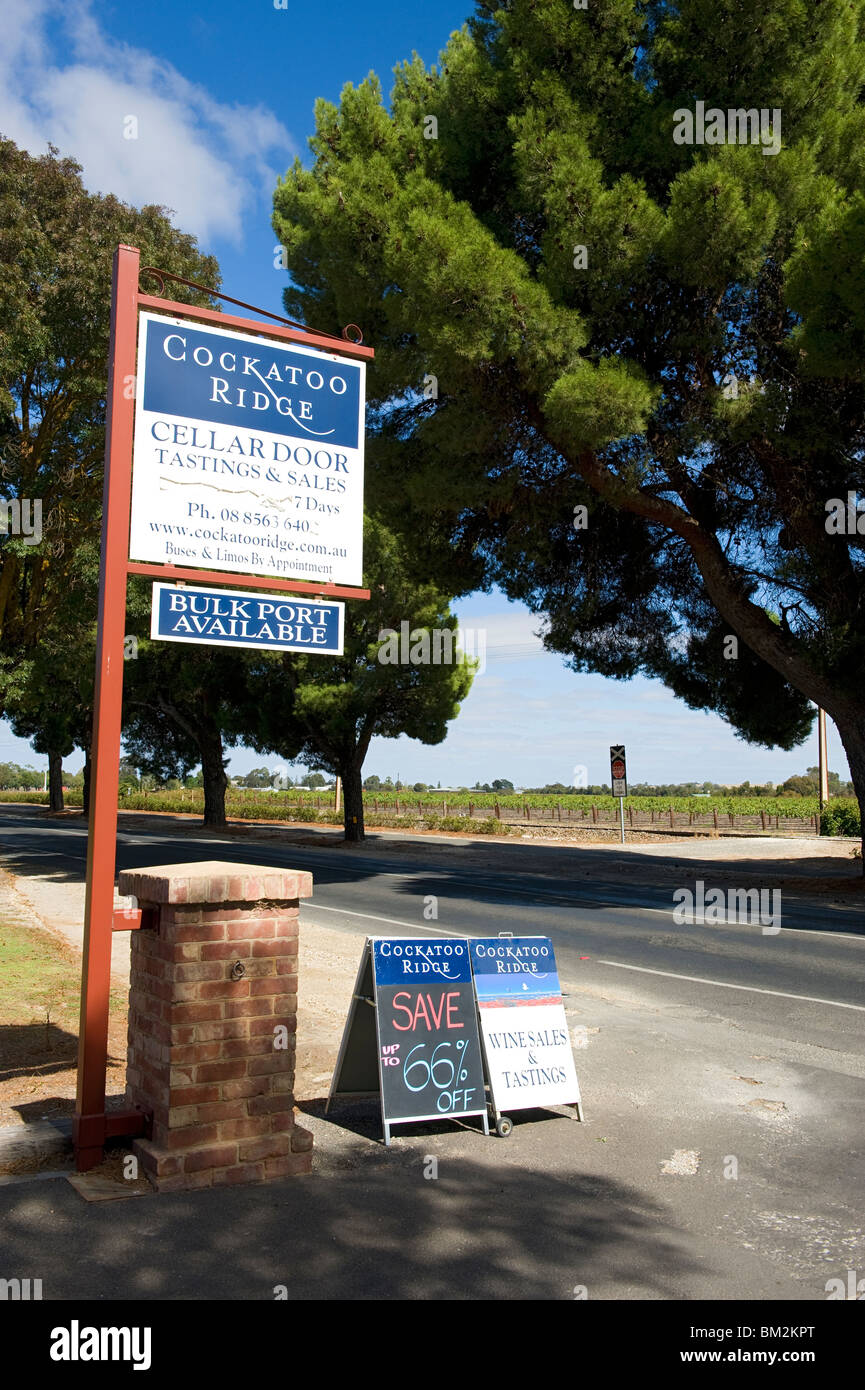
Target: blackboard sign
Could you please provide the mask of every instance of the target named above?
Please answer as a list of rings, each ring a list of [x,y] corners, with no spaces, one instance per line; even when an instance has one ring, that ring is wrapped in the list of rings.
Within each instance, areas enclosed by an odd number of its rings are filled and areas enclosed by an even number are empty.
[[[484,1075],[468,941],[455,939],[369,938],[366,944],[328,1102],[339,1096],[380,1093],[385,1142],[390,1144],[390,1124],[480,1115],[488,1133]],[[374,1009],[375,1028],[373,1036],[370,1004]]]

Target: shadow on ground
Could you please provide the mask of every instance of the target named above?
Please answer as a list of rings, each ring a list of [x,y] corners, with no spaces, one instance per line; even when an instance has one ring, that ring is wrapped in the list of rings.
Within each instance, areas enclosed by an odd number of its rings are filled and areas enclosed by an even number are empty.
[[[0,1025],[0,1083],[22,1076],[45,1076],[65,1070],[77,1061],[77,1036],[50,1022],[38,1023]]]
[[[631,1297],[680,1298],[691,1277],[712,1278],[711,1260],[695,1263],[667,1213],[637,1190],[611,1180],[578,1172],[563,1180],[516,1167],[498,1168],[464,1159],[446,1160],[438,1180],[424,1180],[422,1159],[415,1153],[414,1162],[338,1179],[311,1177],[260,1185],[86,1206],[63,1179],[0,1191],[5,1269],[21,1277],[42,1277],[45,1299],[189,1299],[274,1300],[276,1286],[284,1285],[288,1299],[573,1299],[575,1286],[587,1285],[589,1297],[614,1281],[629,1286]]]

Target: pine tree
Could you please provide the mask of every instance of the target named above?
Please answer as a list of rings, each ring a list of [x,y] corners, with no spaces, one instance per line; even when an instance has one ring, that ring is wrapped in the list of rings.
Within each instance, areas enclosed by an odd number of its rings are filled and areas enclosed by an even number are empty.
[[[863,491],[865,310],[861,287],[865,240],[865,9],[864,0],[769,0],[755,9],[735,0],[594,0],[580,11],[560,0],[485,0],[429,71],[417,57],[399,67],[389,105],[376,77],[344,89],[339,106],[318,101],[311,170],[296,163],[276,189],[274,222],[292,277],[285,308],[312,324],[360,322],[377,355],[369,379],[374,412],[369,471],[395,514],[422,518],[418,548],[429,569],[468,589],[481,575],[550,617],[547,644],[579,668],[626,678],[640,671],[659,676],[693,707],[716,709],[750,740],[792,748],[808,735],[816,702],[836,721],[861,807],[865,807],[865,533],[832,534],[826,524],[832,501]]]

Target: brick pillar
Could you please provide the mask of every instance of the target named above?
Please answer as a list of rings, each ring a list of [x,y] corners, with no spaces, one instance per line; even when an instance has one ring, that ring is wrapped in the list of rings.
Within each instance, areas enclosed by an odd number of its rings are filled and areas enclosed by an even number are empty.
[[[132,932],[127,1082],[128,1102],[153,1114],[152,1138],[135,1141],[134,1147],[150,1180],[161,1191],[253,1181],[311,1172],[312,1134],[295,1124],[294,1096],[299,898],[312,896],[312,876],[304,872],[215,861],[123,871],[119,877],[119,893],[137,897],[139,906],[158,909],[158,927]]]

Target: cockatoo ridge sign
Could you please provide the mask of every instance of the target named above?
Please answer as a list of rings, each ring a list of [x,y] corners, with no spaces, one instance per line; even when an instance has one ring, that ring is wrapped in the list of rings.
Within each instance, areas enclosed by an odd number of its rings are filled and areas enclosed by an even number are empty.
[[[79,1171],[100,1163],[106,1138],[144,1135],[148,1117],[134,1108],[105,1113],[112,933],[142,928],[143,910],[114,908],[127,580],[133,574],[163,581],[154,585],[153,635],[157,640],[336,654],[342,650],[344,606],[330,599],[371,597],[362,584],[364,364],[375,354],[359,340],[322,334],[282,320],[274,325],[140,292],[140,273],[176,280],[169,272],[141,271],[139,249],[120,244],[114,260],[106,424],[106,444],[78,1075],[73,1141]],[[186,587],[219,585],[230,573],[234,589]]]
[[[364,363],[302,346],[143,312],[139,321],[130,547],[131,560],[353,585],[362,584]]]

